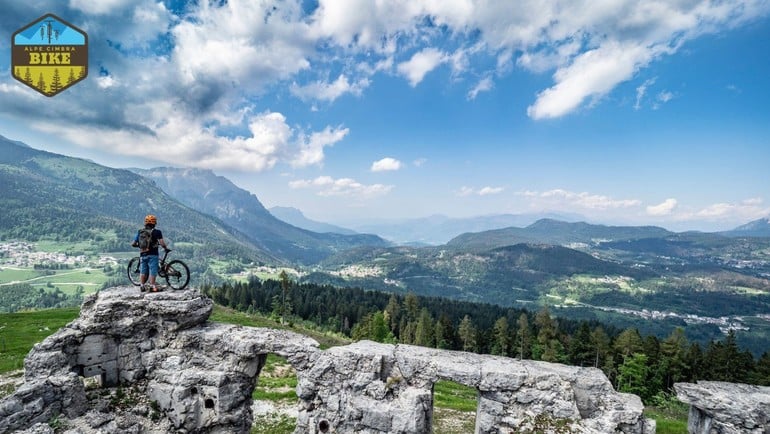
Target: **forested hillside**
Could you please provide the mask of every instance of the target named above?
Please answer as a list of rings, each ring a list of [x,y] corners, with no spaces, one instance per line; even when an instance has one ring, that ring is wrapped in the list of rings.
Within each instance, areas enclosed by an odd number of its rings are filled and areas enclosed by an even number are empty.
[[[159,217],[159,228],[183,250],[188,257],[207,256],[227,256],[260,261],[275,261],[269,254],[260,250],[245,237],[216,219],[190,209],[167,195],[151,181],[127,170],[109,168],[89,161],[37,150],[0,138],[0,209],[0,238],[33,241],[44,239],[74,243],[84,240],[95,240],[104,251],[125,250],[139,227],[143,225],[144,215],[151,213]]]
[[[191,208],[215,217],[246,235],[250,241],[275,257],[287,262],[309,265],[314,264],[335,253],[357,246],[372,246],[379,247],[389,245],[386,241],[375,235],[359,234],[317,233],[294,226],[276,218],[266,209],[255,195],[234,185],[231,181],[208,170],[165,168],[157,168],[148,170],[134,170],[139,174],[152,180],[165,192]]]
[[[556,318],[545,306],[535,312],[492,305],[454,301],[443,298],[420,297],[411,293],[399,295],[314,284],[296,284],[285,277],[281,280],[260,280],[254,277],[248,281],[203,289],[218,303],[242,310],[259,311],[287,321],[308,320],[327,330],[342,333],[355,339],[367,339],[383,342],[412,344],[447,349],[477,352],[601,368],[619,390],[639,394],[647,404],[666,400],[674,382],[693,382],[699,380],[713,380],[770,385],[770,354],[767,350],[755,358],[750,352],[740,348],[734,331],[722,338],[705,342],[688,341],[683,329],[677,328],[663,338],[642,334],[635,328],[620,329],[594,321],[576,321]]]

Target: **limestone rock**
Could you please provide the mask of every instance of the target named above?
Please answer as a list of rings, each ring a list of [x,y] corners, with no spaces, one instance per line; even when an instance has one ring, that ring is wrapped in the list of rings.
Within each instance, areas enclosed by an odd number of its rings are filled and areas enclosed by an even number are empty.
[[[298,372],[298,395],[301,401],[296,432],[309,433],[342,432],[377,433],[430,433],[433,415],[432,388],[438,380],[451,380],[479,390],[479,401],[476,420],[476,433],[518,432],[559,427],[575,432],[599,434],[609,432],[643,434],[655,432],[654,422],[645,420],[642,415],[643,407],[641,400],[633,395],[616,393],[601,370],[532,361],[519,361],[507,358],[405,345],[392,345],[363,341],[346,346],[332,348],[320,354],[310,369]]]
[[[679,400],[690,405],[690,410],[688,424],[688,432],[694,434],[709,434],[713,433],[726,434],[770,434],[770,387],[722,382],[700,381],[696,384],[688,383],[676,383],[674,387]]]
[[[438,380],[451,380],[478,390],[477,434],[523,431],[648,434],[655,432],[654,424],[643,418],[640,398],[615,392],[600,370],[405,345],[389,345],[365,341],[321,351],[316,341],[293,332],[208,322],[214,303],[195,289],[144,294],[134,287],[117,287],[89,296],[82,306],[80,317],[35,346],[25,360],[25,383],[0,402],[0,432],[48,433],[46,424],[57,420],[71,434],[132,433],[248,433],[252,424],[252,394],[268,353],[285,356],[298,375],[297,433],[430,433],[433,420],[433,386]]]

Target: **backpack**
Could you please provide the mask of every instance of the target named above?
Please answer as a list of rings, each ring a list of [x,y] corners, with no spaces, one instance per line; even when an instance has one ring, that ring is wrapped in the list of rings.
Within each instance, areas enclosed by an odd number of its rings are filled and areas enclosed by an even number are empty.
[[[138,246],[141,252],[146,252],[157,246],[157,241],[153,237],[153,228],[144,228],[139,230],[138,237]]]

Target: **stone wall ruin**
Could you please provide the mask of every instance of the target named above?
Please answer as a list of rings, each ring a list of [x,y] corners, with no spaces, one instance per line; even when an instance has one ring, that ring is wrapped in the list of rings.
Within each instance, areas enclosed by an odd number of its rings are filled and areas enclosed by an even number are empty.
[[[137,386],[162,411],[164,422],[149,427],[136,422],[129,432],[248,433],[252,422],[251,397],[268,353],[284,356],[297,372],[298,415],[296,433],[432,433],[434,383],[444,379],[472,387],[479,391],[475,433],[524,432],[553,423],[552,432],[654,434],[655,423],[644,418],[639,397],[615,392],[601,370],[412,346],[382,344],[365,341],[321,351],[313,339],[287,331],[214,323],[207,321],[214,303],[195,289],[144,294],[132,287],[116,287],[89,296],[82,305],[81,316],[34,347],[25,360],[25,382],[14,394],[0,401],[0,434],[23,430],[56,417],[76,418],[85,415],[98,421],[97,409],[89,408],[82,379],[91,376],[104,386]]]

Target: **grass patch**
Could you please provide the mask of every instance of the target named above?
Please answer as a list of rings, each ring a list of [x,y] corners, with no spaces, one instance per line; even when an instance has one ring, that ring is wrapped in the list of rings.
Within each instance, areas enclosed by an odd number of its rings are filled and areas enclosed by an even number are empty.
[[[296,419],[284,415],[276,414],[268,414],[256,418],[251,430],[250,429],[250,434],[289,434],[293,433],[296,427]]]
[[[0,289],[4,284],[19,283],[27,283],[34,287],[41,287],[47,290],[51,290],[57,286],[64,293],[70,295],[75,294],[78,286],[83,287],[84,293],[88,294],[93,292],[112,277],[104,273],[103,268],[87,268],[52,270],[38,270],[23,268],[22,269],[14,268],[0,267]]]
[[[275,401],[280,401],[287,400],[296,401],[297,397],[296,393],[297,379],[296,375],[285,377],[266,377],[260,376],[257,386],[254,391],[252,398],[256,400]]]
[[[36,311],[9,313],[0,313],[0,373],[3,373],[23,368],[23,360],[35,344],[41,341],[77,317],[79,313],[79,308],[66,308],[62,309],[51,309]]]
[[[296,402],[297,398],[296,392],[297,382],[297,378],[296,373],[285,358],[269,353],[266,362],[259,376],[258,381],[252,396],[253,400],[270,401],[289,401]]]
[[[477,397],[478,393],[476,389],[453,382],[441,380],[435,383],[433,392],[434,400],[434,407],[444,408],[466,412],[475,412],[477,408]]]
[[[40,277],[46,275],[43,271],[26,268],[21,268],[4,266],[0,266],[0,283],[22,282],[31,279]]]
[[[685,404],[677,401],[673,404],[669,403],[662,407],[650,406],[646,406],[644,412],[645,417],[655,420],[657,424],[656,434],[687,434],[688,418],[689,407]]]
[[[241,312],[231,308],[218,305],[215,305],[212,314],[209,319],[212,321],[235,324],[252,327],[262,327],[276,329],[281,329],[293,331],[315,339],[319,344],[321,349],[349,344],[351,340],[343,339],[342,337],[311,329],[302,325],[288,326],[289,322],[282,326],[279,321],[276,321],[262,314]]]

